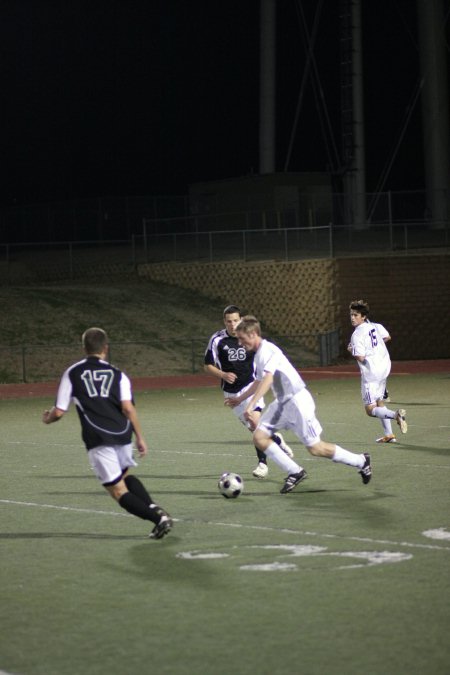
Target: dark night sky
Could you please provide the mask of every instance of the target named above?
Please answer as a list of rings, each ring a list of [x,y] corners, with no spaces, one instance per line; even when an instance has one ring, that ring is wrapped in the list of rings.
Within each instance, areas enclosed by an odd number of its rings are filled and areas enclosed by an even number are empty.
[[[6,205],[93,196],[120,195],[184,194],[190,182],[243,175],[258,170],[259,0],[9,0],[4,0],[1,9],[3,173],[1,204]],[[415,0],[364,0],[363,31],[368,190],[373,189],[400,133],[406,109],[419,76]],[[277,170],[283,169],[305,58],[296,0],[278,0]],[[324,0],[315,54],[336,144],[341,149],[338,0]],[[289,170],[326,170],[328,161],[312,92],[308,85]],[[410,189],[423,187],[420,102],[416,107],[385,189]],[[310,27],[318,0],[303,0],[302,4]]]

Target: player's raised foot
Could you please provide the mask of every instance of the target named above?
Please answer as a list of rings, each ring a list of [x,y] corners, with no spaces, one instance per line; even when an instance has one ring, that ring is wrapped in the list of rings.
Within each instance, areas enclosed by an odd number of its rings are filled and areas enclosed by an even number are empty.
[[[300,472],[293,474],[288,475],[283,486],[280,491],[280,493],[287,493],[292,491],[299,483],[307,478],[307,473],[303,468]]]
[[[253,471],[253,476],[259,479],[263,479],[267,477],[268,473],[268,467],[266,463],[260,462]]]
[[[361,474],[362,480],[364,484],[368,484],[370,482],[372,475],[372,470],[370,460],[370,455],[367,453],[363,453],[363,454],[365,461],[364,466],[360,469],[359,473]]]
[[[289,445],[287,445],[281,433],[277,432],[272,437],[274,441],[278,444],[281,449],[288,457],[293,458],[294,454],[292,450]]]
[[[169,533],[173,526],[173,522],[172,518],[168,514],[164,512],[159,522],[155,526],[151,533],[150,532],[149,538],[160,539]]]
[[[389,434],[387,435],[386,435],[376,439],[376,443],[397,443],[397,440],[394,434]]]
[[[406,411],[403,409],[398,409],[396,412],[396,419],[397,423],[400,427],[401,433],[406,434],[408,428],[406,420]]]

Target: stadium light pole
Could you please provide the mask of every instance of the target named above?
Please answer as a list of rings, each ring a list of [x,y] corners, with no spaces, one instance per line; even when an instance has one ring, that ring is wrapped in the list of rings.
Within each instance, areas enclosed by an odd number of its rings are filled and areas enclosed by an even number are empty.
[[[449,114],[447,60],[447,51],[445,31],[444,6],[442,0],[417,0],[420,56],[421,73],[423,79],[422,100],[424,153],[425,165],[426,204],[428,217],[432,228],[444,228],[449,221],[450,213],[450,180]]]
[[[276,90],[276,0],[260,0],[260,103],[259,108],[260,112],[259,135],[259,174],[274,173],[276,162],[275,148],[276,144],[275,112]]]

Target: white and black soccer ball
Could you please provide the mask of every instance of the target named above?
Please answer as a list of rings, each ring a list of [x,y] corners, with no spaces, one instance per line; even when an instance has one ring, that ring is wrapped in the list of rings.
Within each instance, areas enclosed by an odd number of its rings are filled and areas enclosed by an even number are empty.
[[[237,498],[243,491],[244,487],[244,483],[242,478],[238,474],[231,472],[225,472],[220,478],[218,482],[218,488],[221,494],[226,498]]]

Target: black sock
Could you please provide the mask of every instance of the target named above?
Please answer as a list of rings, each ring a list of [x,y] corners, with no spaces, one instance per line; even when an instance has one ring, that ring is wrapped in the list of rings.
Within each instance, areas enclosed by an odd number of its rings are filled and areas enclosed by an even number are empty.
[[[150,506],[146,504],[137,496],[130,492],[127,492],[122,495],[118,501],[120,506],[131,514],[136,516],[145,520],[149,520],[156,524],[160,521],[161,517],[165,514],[164,510],[154,503]]]
[[[124,481],[129,491],[143,501],[148,507],[152,502],[151,497],[145,487],[142,483],[135,475],[129,475],[124,478]]]
[[[267,459],[265,453],[261,451],[255,446],[256,452],[258,457],[259,463],[267,464]]]
[[[137,496],[130,492],[127,492],[122,495],[118,501],[120,506],[131,514],[145,520],[149,520],[155,523],[159,522],[161,515],[158,511],[160,511],[159,507],[154,506],[150,508]]]

